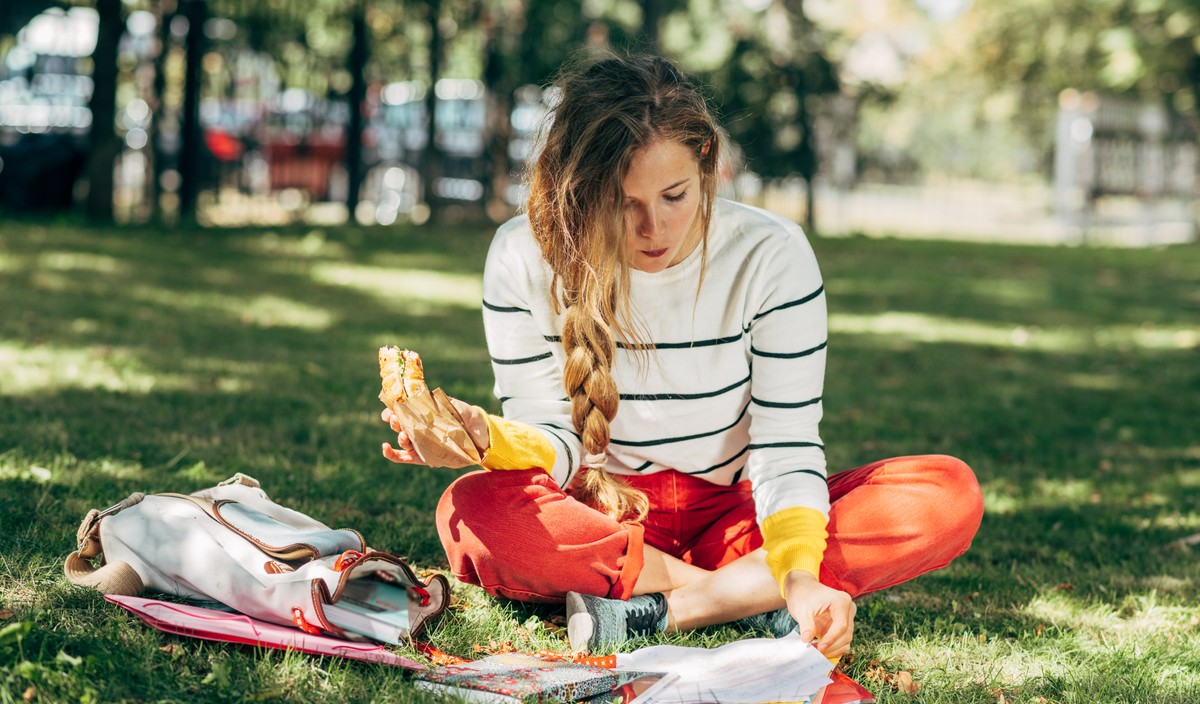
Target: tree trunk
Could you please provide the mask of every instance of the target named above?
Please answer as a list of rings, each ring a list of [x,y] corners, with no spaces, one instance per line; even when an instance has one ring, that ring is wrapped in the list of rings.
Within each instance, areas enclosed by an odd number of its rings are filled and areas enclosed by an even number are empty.
[[[665,0],[641,0],[641,4],[643,16],[642,34],[643,40],[646,44],[645,51],[652,53],[660,53],[660,38],[662,21],[665,13]]]
[[[512,181],[510,157],[508,153],[512,135],[513,79],[506,69],[500,29],[501,24],[507,29],[515,25],[519,27],[524,23],[519,18],[499,16],[498,9],[495,14],[487,14],[483,21],[486,37],[483,77],[485,88],[487,117],[486,126],[485,156],[490,168],[484,176],[484,202],[487,215],[497,222],[506,219],[512,208],[505,197]]]
[[[352,20],[353,28],[353,42],[348,58],[347,67],[353,80],[348,96],[349,117],[345,139],[345,165],[348,179],[347,200],[349,219],[351,223],[355,222],[356,212],[360,199],[360,192],[364,174],[362,139],[364,127],[364,111],[367,89],[365,71],[370,52],[368,27],[365,18],[365,8],[361,2],[356,6]]]
[[[440,74],[444,40],[440,25],[441,9],[441,0],[428,0],[427,5],[427,20],[430,32],[429,53],[429,83],[425,99],[426,121],[426,143],[421,156],[421,176],[424,192],[424,199],[429,211],[429,222],[436,222],[440,220],[441,200],[435,191],[435,184],[440,175],[440,148],[436,140],[437,130],[436,108],[437,104],[436,85]]]
[[[171,42],[170,23],[177,8],[175,0],[158,0],[155,6],[158,22],[158,51],[154,59],[154,75],[152,91],[152,116],[150,124],[150,135],[151,175],[148,193],[152,221],[163,222],[164,214],[162,209],[163,177],[167,167],[166,138],[164,131],[167,109],[164,103],[166,91],[166,68],[167,58],[171,50]]]
[[[99,15],[99,26],[96,46],[93,55],[93,93],[89,105],[92,116],[90,135],[90,155],[87,169],[89,186],[86,204],[86,213],[90,219],[100,222],[112,222],[114,210],[114,163],[120,151],[121,141],[115,132],[118,46],[124,27],[120,0],[97,0],[96,8]]]
[[[179,171],[181,175],[179,209],[180,218],[186,222],[195,221],[203,154],[203,138],[199,117],[201,78],[201,63],[204,52],[204,25],[208,16],[206,0],[183,0],[183,9],[188,21],[188,30],[185,42],[186,68],[185,68],[180,161]]]

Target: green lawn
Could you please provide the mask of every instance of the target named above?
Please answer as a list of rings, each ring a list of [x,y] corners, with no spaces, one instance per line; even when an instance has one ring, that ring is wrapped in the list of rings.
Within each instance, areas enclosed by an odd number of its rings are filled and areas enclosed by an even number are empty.
[[[378,452],[391,433],[378,419],[376,348],[385,343],[421,350],[430,380],[452,394],[495,410],[479,312],[480,274],[489,234],[485,228],[161,232],[137,227],[96,231],[73,224],[0,223],[0,703],[35,695],[38,701],[422,701],[398,672],[383,667],[206,643],[161,634],[61,577],[61,565],[86,510],[111,504],[133,491],[192,491],[242,471],[259,478],[273,498],[327,522],[361,530],[373,546],[406,556],[419,569],[445,566],[431,517],[437,497],[456,472],[391,465]],[[831,469],[847,468],[886,456],[931,452],[957,454],[975,467],[988,510],[973,549],[947,569],[861,600],[850,671],[886,702],[1200,702],[1200,560],[1172,542],[1200,532],[1200,249],[1192,246],[1150,251],[1041,248],[858,239],[814,239],[827,282],[831,321],[824,435]],[[455,606],[427,636],[439,648],[471,658],[480,649],[567,647],[553,610],[493,601],[474,588],[455,587]],[[731,629],[711,629],[669,642],[711,646],[741,636]],[[904,671],[920,686],[914,698],[893,685]]]

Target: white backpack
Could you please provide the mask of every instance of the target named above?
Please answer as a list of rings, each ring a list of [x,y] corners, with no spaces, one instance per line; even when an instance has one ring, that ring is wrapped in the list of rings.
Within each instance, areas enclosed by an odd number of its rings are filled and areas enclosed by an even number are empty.
[[[248,616],[277,624],[295,625],[306,631],[363,641],[364,637],[341,629],[327,621],[322,607],[338,601],[347,579],[378,579],[407,588],[410,600],[409,638],[417,636],[427,623],[446,609],[450,589],[445,577],[437,573],[422,582],[403,560],[389,553],[371,550],[356,530],[331,528],[306,515],[273,503],[255,479],[240,473],[216,486],[190,494],[136,494],[103,511],[91,509],[78,530],[78,549],[67,558],[64,569],[69,581],[110,594],[137,596],[147,590],[194,599],[216,601]],[[98,557],[104,564],[97,568],[92,564]]]

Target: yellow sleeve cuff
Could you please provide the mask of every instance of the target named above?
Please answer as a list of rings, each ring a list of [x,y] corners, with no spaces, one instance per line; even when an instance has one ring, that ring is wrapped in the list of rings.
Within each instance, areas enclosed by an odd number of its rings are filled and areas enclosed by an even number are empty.
[[[786,597],[783,587],[787,574],[794,570],[803,570],[819,578],[819,570],[826,544],[828,518],[818,510],[805,507],[791,507],[774,513],[763,520],[760,527],[767,555],[766,562],[782,593]]]
[[[555,450],[545,435],[530,425],[487,414],[486,419],[489,432],[490,445],[481,460],[481,466],[489,470],[522,470],[536,468],[551,473],[556,457]]]

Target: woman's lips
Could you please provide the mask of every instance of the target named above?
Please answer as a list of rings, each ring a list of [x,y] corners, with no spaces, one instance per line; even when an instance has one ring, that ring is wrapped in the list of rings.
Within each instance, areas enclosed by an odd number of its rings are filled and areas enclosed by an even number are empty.
[[[663,249],[651,250],[643,250],[642,253],[645,256],[652,258],[657,258],[664,255],[668,251],[664,247]]]

